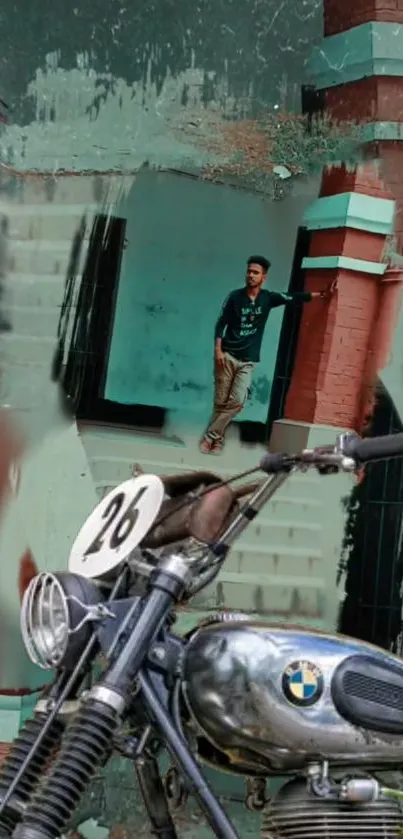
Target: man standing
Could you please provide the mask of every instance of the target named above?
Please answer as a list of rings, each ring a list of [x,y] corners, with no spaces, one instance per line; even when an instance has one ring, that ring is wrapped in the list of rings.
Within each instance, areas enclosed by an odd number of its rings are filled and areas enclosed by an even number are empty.
[[[259,362],[261,346],[265,327],[271,310],[280,306],[293,305],[309,302],[314,298],[325,298],[331,295],[334,287],[321,292],[278,293],[262,289],[271,264],[265,257],[255,255],[248,258],[245,286],[231,292],[224,303],[215,328],[215,389],[213,414],[200,445],[201,453],[220,454],[223,448],[225,431],[228,425],[243,408],[247,398],[255,365]]]

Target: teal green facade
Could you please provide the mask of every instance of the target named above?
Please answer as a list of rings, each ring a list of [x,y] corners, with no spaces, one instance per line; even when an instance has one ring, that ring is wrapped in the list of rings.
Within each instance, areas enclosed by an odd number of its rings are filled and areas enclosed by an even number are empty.
[[[312,178],[298,195],[298,184],[292,196],[278,203],[230,186],[199,181],[184,175],[146,170],[138,174],[124,203],[117,208],[117,213],[127,218],[127,244],[121,268],[108,369],[104,394],[106,399],[124,404],[137,403],[169,410],[169,423],[172,431],[188,422],[190,431],[201,434],[212,410],[214,328],[222,305],[230,291],[243,286],[247,259],[252,254],[264,254],[272,263],[266,287],[283,292],[288,289],[297,231],[304,211],[317,194],[318,178]],[[284,307],[271,312],[265,334],[261,358],[254,375],[251,397],[238,419],[266,423]]]

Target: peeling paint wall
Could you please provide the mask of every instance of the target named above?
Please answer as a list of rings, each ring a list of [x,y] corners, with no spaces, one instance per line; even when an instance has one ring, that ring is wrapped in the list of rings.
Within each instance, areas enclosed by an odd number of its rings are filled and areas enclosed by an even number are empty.
[[[102,1],[96,5],[86,0],[77,7],[47,0],[39,7],[24,8],[19,1],[1,11],[2,47],[1,93],[11,108],[11,126],[5,130],[1,143],[1,159],[19,168],[51,171],[55,169],[134,169],[146,161],[159,166],[192,165],[198,167],[215,156],[202,150],[212,128],[204,123],[207,112],[218,112],[222,115],[257,115],[280,107],[300,111],[300,85],[305,75],[305,65],[313,46],[320,41],[322,22],[322,0],[257,2],[246,10],[243,2],[201,0],[196,6],[184,0],[156,4],[150,0],[140,5]]]

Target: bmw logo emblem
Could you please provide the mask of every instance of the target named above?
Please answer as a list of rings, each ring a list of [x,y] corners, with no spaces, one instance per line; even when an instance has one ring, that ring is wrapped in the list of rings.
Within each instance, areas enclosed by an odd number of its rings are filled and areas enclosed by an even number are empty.
[[[319,667],[311,662],[304,660],[299,660],[291,663],[285,670],[282,677],[282,687],[285,696],[290,703],[300,707],[308,707],[315,704],[322,696],[324,684],[323,675]]]

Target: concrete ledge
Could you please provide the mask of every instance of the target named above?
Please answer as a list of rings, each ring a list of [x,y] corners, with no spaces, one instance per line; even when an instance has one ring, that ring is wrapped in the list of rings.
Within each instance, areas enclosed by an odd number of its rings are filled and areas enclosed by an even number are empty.
[[[315,48],[307,65],[308,73],[317,88],[322,89],[341,85],[368,77],[375,76],[403,77],[403,23],[371,22],[354,27],[344,32],[324,38],[321,44]]]
[[[310,230],[322,230],[340,228],[351,228],[377,234],[388,235],[393,231],[394,225],[395,204],[393,200],[385,199],[352,192],[348,192],[320,198],[314,201],[306,210],[303,219],[303,224]]]
[[[341,269],[374,275],[382,275],[385,273],[387,266],[385,263],[380,263],[352,258],[343,256],[325,256],[321,257],[305,257],[302,262],[302,269]]]
[[[374,122],[362,126],[362,134],[363,142],[388,141],[403,141],[403,123],[399,122]]]

